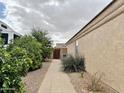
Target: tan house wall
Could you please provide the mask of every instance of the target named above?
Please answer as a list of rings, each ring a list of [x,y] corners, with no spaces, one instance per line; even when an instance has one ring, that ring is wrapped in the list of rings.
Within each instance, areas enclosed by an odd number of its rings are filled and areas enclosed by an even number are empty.
[[[67,46],[67,54],[71,54],[71,55],[75,56],[75,42],[70,44]]]
[[[63,55],[67,55],[67,48],[61,48],[60,51],[60,57],[61,59],[65,56]]]
[[[114,12],[110,14],[102,20],[99,20],[99,22],[95,24],[94,23],[94,22],[89,25],[94,25],[90,27],[90,28],[83,32],[83,31],[80,33],[67,43],[68,54],[72,54],[75,55],[75,44],[76,40],[78,41],[79,51],[80,54],[86,57],[86,67],[87,71],[93,74],[96,72],[97,72],[101,73],[102,71],[105,75],[104,76],[104,80],[107,84],[111,86],[115,89],[121,93],[124,93],[124,5],[120,6],[117,5],[123,3],[124,1],[124,0],[120,1],[121,3],[119,3],[119,0],[118,0],[116,4],[113,5],[115,5],[119,7],[119,8],[115,7],[118,8],[113,10],[115,10]],[[99,17],[103,17],[104,14],[106,14],[108,13],[104,13]],[[97,18],[95,21],[98,19],[100,19],[101,18]],[[112,10],[111,7],[110,10]],[[87,28],[86,26],[85,30]],[[108,9],[107,11],[109,11]]]

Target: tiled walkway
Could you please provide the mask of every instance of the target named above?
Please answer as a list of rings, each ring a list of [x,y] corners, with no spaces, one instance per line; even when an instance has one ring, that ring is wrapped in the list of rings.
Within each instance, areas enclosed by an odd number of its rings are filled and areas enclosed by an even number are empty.
[[[72,84],[71,83],[69,78],[67,74],[61,71],[61,64],[59,60],[53,60],[53,62],[51,64],[50,68],[48,70],[48,72],[47,72],[45,77],[42,83],[38,92],[39,93],[76,93],[75,89],[74,89]]]

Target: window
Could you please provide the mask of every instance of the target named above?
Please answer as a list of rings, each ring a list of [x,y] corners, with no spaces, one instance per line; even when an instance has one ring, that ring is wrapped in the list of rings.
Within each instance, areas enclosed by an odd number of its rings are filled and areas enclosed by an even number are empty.
[[[1,24],[1,28],[2,27],[6,29],[8,29],[6,28],[8,27],[3,24]]]
[[[8,34],[6,33],[2,33],[1,36],[3,38],[4,42],[4,44],[8,44]]]

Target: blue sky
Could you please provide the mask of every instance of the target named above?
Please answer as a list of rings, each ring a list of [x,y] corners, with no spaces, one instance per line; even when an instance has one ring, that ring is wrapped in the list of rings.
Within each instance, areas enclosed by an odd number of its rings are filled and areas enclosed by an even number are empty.
[[[5,5],[3,4],[5,3],[0,2],[0,19],[4,19],[6,16],[4,13],[6,9]]]

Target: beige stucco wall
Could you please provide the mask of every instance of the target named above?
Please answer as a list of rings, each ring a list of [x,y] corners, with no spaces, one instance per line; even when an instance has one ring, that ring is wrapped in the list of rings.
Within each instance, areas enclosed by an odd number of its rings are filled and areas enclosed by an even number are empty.
[[[97,23],[93,28],[90,28],[90,30],[94,30],[86,35],[79,38],[77,40],[79,44],[79,50],[80,54],[85,56],[86,60],[86,67],[87,71],[91,73],[92,74],[96,72],[97,72],[101,73],[102,71],[105,75],[104,76],[104,80],[107,84],[111,86],[115,89],[121,93],[124,93],[124,15],[123,11],[122,13],[117,15],[117,16],[110,20],[94,29],[94,27],[98,25]],[[75,54],[75,41],[74,41],[67,45],[69,55],[70,54],[76,55]],[[114,17],[119,11],[119,10],[115,12]],[[124,9],[123,6],[120,9],[120,11]],[[109,20],[111,18],[112,18],[112,16],[111,14],[109,19],[109,16],[108,17]],[[99,23],[99,24],[102,22],[106,21],[104,20]]]
[[[67,47],[67,54],[70,55],[70,54],[74,56],[75,56],[75,43],[76,42],[72,43],[65,47]]]
[[[67,55],[67,48],[61,48],[60,51],[60,57],[61,59],[65,56],[63,55]]]

